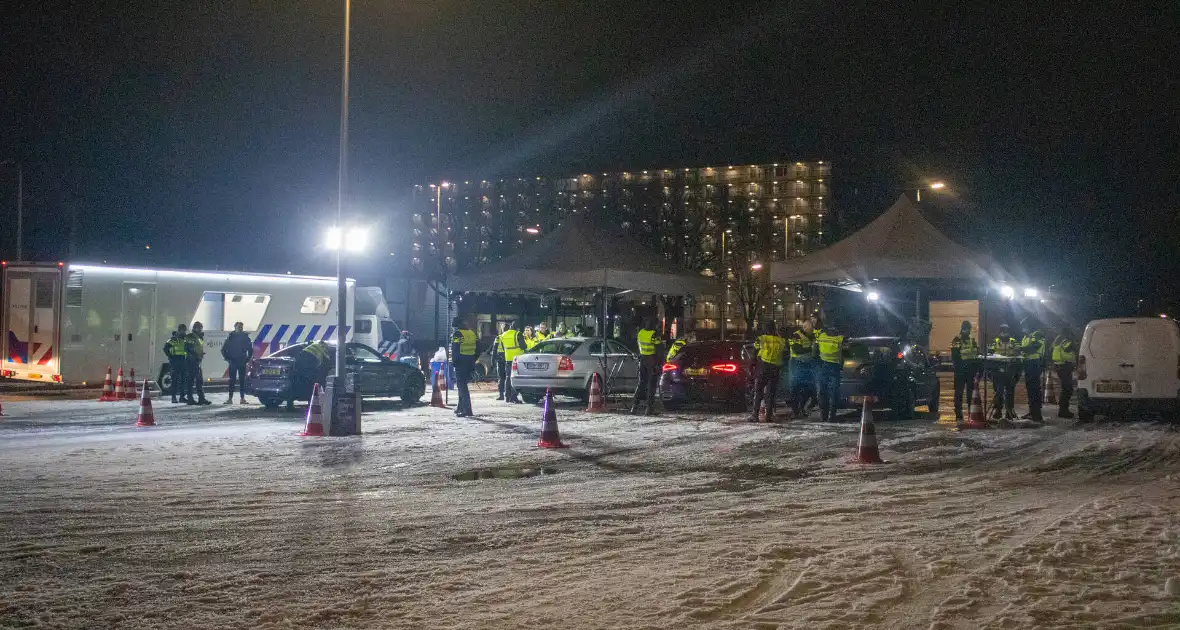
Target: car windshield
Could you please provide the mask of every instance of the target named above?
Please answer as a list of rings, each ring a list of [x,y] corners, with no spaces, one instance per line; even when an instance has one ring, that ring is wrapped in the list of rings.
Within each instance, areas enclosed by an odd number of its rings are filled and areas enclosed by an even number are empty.
[[[896,358],[898,350],[896,346],[891,342],[887,340],[877,340],[879,341],[857,342],[851,342],[845,352],[845,358],[862,361],[881,361]]]
[[[306,348],[308,344],[295,344],[297,345],[288,346],[269,355],[271,357],[295,357]]]
[[[582,345],[583,341],[579,341],[564,339],[546,340],[535,346],[527,352],[539,354],[571,355]]]

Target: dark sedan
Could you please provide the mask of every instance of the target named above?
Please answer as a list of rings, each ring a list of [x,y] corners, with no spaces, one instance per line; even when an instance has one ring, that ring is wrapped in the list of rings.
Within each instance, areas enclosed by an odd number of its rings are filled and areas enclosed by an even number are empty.
[[[749,352],[740,341],[705,341],[686,345],[664,365],[660,379],[660,397],[665,408],[671,411],[691,403],[719,403],[735,409],[744,411],[747,407],[746,393],[751,363]]]
[[[247,392],[258,397],[265,407],[274,408],[287,401],[290,406],[296,400],[309,400],[314,382],[324,384],[334,367],[336,346],[327,344],[328,360],[318,367],[312,354],[303,351],[309,344],[295,344],[252,362],[247,367]],[[369,347],[358,343],[347,343],[345,360],[346,370],[359,375],[359,388],[363,397],[398,397],[406,403],[417,403],[425,393],[425,378],[419,369],[404,363],[390,360]]]
[[[913,417],[915,406],[928,405],[931,413],[936,415],[938,411],[940,387],[938,376],[927,353],[919,347],[907,345],[902,339],[895,337],[862,337],[849,339],[845,350],[840,395],[840,407],[861,407],[865,396],[874,396],[873,408],[888,408],[892,419],[908,419]]]

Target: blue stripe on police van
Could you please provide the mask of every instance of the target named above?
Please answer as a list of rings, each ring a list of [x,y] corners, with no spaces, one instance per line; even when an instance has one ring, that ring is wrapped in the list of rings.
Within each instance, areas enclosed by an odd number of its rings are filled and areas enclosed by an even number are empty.
[[[290,326],[286,324],[283,324],[278,327],[273,342],[282,342],[284,337]]]
[[[316,336],[322,327],[320,324],[311,326],[306,338],[305,341],[310,342],[316,340]]]
[[[257,334],[255,338],[255,343],[261,343],[265,341],[267,336],[272,328],[272,324],[265,324],[260,330]]]
[[[297,325],[292,333],[290,337],[290,344],[294,344],[302,342],[300,338],[302,334],[306,327],[305,325]]]
[[[319,339],[325,341],[332,339],[337,327],[336,325],[329,325],[326,329],[325,334]]]

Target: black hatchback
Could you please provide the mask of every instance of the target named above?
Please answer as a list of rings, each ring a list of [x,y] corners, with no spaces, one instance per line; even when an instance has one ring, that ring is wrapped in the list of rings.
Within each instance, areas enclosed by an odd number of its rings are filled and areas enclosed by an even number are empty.
[[[660,378],[660,395],[664,408],[673,412],[686,404],[701,403],[718,403],[742,412],[748,407],[746,394],[751,362],[749,352],[740,341],[705,341],[687,344],[663,366]]]
[[[848,340],[844,355],[840,393],[840,407],[860,407],[866,395],[874,397],[873,408],[888,408],[892,419],[908,419],[913,417],[915,406],[927,405],[931,414],[937,416],[939,403],[940,387],[938,376],[928,355],[921,347],[909,345],[898,337],[859,337]]]
[[[309,400],[314,382],[324,384],[335,362],[335,345],[327,344],[328,360],[317,367],[311,354],[303,352],[308,343],[289,346],[266,357],[254,360],[248,365],[246,377],[248,393],[257,396],[265,407],[277,407],[284,401]],[[358,374],[360,394],[365,397],[398,397],[406,403],[416,403],[425,393],[425,378],[421,371],[405,363],[390,360],[371,348],[362,344],[351,342],[346,345],[345,366],[348,372]]]

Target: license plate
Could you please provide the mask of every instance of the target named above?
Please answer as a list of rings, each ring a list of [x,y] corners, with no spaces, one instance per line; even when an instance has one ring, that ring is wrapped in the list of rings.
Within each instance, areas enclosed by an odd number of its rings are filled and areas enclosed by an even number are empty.
[[[526,369],[533,370],[543,370],[548,368],[548,363],[532,362],[527,362],[524,364]]]
[[[1117,393],[1128,394],[1132,393],[1132,384],[1128,381],[1100,381],[1095,384],[1095,390],[1099,393]]]
[[[686,376],[703,376],[708,372],[708,368],[688,368],[683,371]]]
[[[263,376],[281,376],[282,372],[281,368],[265,368],[261,371]]]

